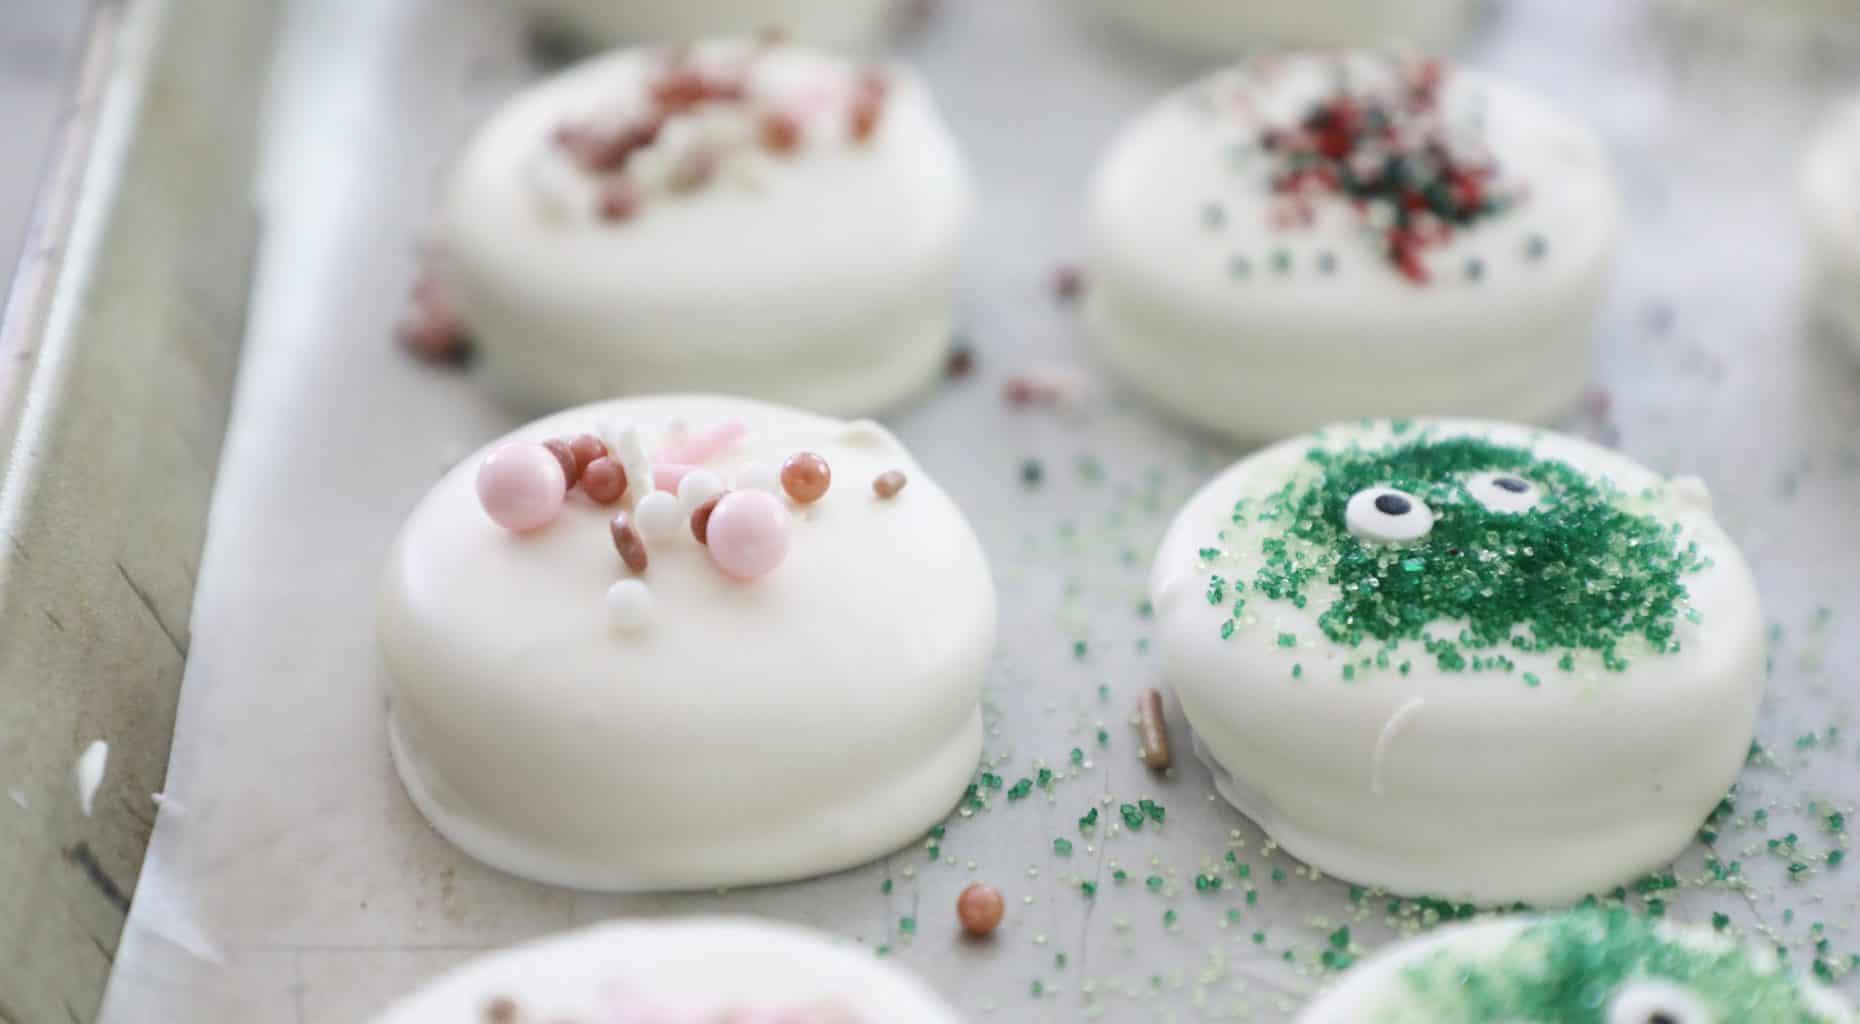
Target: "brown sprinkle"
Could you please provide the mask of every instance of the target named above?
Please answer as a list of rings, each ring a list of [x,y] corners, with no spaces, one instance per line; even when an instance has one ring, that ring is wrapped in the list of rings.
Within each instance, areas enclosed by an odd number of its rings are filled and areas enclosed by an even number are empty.
[[[1157,688],[1147,688],[1140,697],[1138,708],[1140,721],[1139,725],[1142,748],[1142,758],[1145,765],[1153,770],[1162,771],[1168,769],[1172,762],[1162,695]]]
[[[809,452],[800,452],[785,460],[780,472],[780,479],[783,489],[796,504],[808,504],[820,499],[830,488],[831,472],[828,463],[822,456]]]
[[[957,914],[962,927],[970,935],[981,938],[991,935],[1002,919],[1005,909],[1005,903],[1002,893],[995,887],[980,883],[973,883],[964,889],[959,896],[957,904]]]
[[[964,345],[959,345],[951,349],[946,361],[945,370],[947,377],[954,379],[966,378],[974,371],[975,363],[975,355],[972,349]]]
[[[628,220],[637,213],[641,204],[641,196],[638,188],[630,179],[620,178],[608,182],[602,187],[598,202],[598,213],[603,220],[614,222]]]
[[[589,463],[583,472],[580,483],[582,490],[591,499],[600,504],[611,504],[619,500],[625,492],[627,485],[625,470],[618,461],[603,455]]]
[[[712,514],[720,501],[727,492],[713,496],[694,509],[690,518],[690,525],[693,535],[700,544],[707,544],[708,524]]]
[[[793,115],[783,111],[769,111],[762,116],[760,123],[760,140],[763,148],[776,155],[786,155],[795,151],[800,145],[802,133],[801,122]]]
[[[584,472],[590,463],[608,454],[605,443],[599,438],[591,434],[583,434],[573,438],[567,442],[567,447],[575,459],[577,474]]]
[[[873,490],[880,499],[890,499],[903,489],[907,481],[905,475],[899,470],[889,470],[879,475],[873,482]]]
[[[567,489],[572,489],[580,478],[582,467],[572,451],[569,443],[556,437],[543,442],[543,447],[556,457],[562,468]]]
[[[1064,264],[1056,268],[1053,274],[1052,285],[1055,297],[1062,301],[1070,301],[1076,299],[1083,290],[1083,274],[1077,266]]]
[[[518,1008],[515,1002],[509,998],[500,996],[492,999],[486,1005],[483,1012],[484,1020],[489,1024],[513,1024],[518,1015]]]
[[[612,537],[617,551],[628,568],[637,574],[643,574],[646,570],[649,562],[647,549],[632,521],[632,517],[624,510],[615,514],[610,525]]]

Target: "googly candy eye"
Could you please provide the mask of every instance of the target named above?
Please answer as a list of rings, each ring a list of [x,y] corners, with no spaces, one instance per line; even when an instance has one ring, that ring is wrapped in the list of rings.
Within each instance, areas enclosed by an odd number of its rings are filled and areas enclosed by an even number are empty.
[[[1607,1024],[1716,1024],[1710,1011],[1694,996],[1681,987],[1666,981],[1646,979],[1627,983],[1610,1001],[1607,1013]]]
[[[1488,510],[1504,513],[1520,513],[1534,509],[1543,497],[1543,489],[1533,482],[1517,475],[1499,472],[1482,472],[1470,477],[1465,484],[1466,491]]]
[[[1366,540],[1388,543],[1397,543],[1417,540],[1430,533],[1435,518],[1431,509],[1420,499],[1406,492],[1390,487],[1371,487],[1355,493],[1345,506],[1345,526],[1352,534]]]

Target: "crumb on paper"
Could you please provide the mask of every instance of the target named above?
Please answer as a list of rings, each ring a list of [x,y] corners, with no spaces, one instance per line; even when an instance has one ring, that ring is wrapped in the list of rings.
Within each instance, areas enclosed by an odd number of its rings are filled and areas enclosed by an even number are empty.
[[[95,794],[104,776],[108,757],[108,743],[103,740],[96,740],[89,745],[76,761],[74,772],[82,812],[85,817],[92,817]]]
[[[29,808],[29,801],[23,790],[17,786],[8,787],[8,794],[12,801],[21,808],[25,809]]]

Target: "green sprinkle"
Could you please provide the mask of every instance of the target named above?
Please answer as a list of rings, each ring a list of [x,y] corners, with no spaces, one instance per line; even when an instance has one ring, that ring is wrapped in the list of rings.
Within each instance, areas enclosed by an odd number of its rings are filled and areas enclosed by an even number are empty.
[[[1097,883],[1087,880],[1080,881],[1080,889],[1083,895],[1087,898],[1094,898],[1097,891]]]
[[[1166,928],[1172,928],[1176,925],[1178,918],[1178,914],[1175,909],[1171,908],[1165,911],[1162,917],[1163,923]]]
[[[1297,641],[1294,634],[1283,632],[1277,635],[1277,644],[1282,648],[1290,648],[1296,646]]]
[[[1015,782],[1006,794],[1010,801],[1024,798],[1031,793],[1033,786],[1033,780],[1023,777]]]
[[[1085,815],[1079,818],[1078,823],[1079,830],[1083,832],[1094,828],[1099,818],[1099,813],[1097,807],[1091,807]]]
[[[916,923],[914,917],[908,916],[902,916],[899,921],[899,928],[900,932],[907,935],[914,934]]]
[[[1072,763],[1076,766],[1083,766],[1085,759],[1085,753],[1081,748],[1075,747],[1070,750],[1069,756]]]
[[[1119,806],[1119,811],[1127,827],[1134,831],[1141,830],[1145,818],[1143,812],[1136,806],[1128,803],[1124,803]]]
[[[1035,459],[1028,459],[1022,462],[1020,474],[1023,485],[1029,488],[1037,487],[1043,481],[1044,471],[1042,463]]]
[[[1073,845],[1071,841],[1062,837],[1054,839],[1052,845],[1055,853],[1060,856],[1065,857],[1069,857],[1073,851]]]
[[[890,893],[893,889],[893,879],[887,878],[882,880],[880,888],[882,893]]]
[[[1165,880],[1159,875],[1151,875],[1146,878],[1145,883],[1148,888],[1152,891],[1161,891],[1165,884]]]

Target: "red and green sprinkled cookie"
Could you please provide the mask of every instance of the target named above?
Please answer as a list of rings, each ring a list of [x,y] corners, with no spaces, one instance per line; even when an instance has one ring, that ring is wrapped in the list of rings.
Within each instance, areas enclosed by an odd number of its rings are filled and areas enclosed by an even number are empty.
[[[1459,926],[1401,944],[1349,972],[1338,986],[1309,1005],[1298,1019],[1299,1024],[1609,1024],[1847,1024],[1859,1019],[1852,1006],[1835,992],[1787,968],[1767,946],[1742,945],[1722,933],[1658,922],[1619,909],[1582,911],[1539,919],[1511,919]]]
[[[1554,907],[1651,871],[1678,855],[1734,780],[1750,744],[1764,677],[1763,619],[1753,579],[1736,547],[1712,518],[1708,495],[1697,479],[1666,477],[1585,441],[1527,428],[1480,421],[1420,420],[1346,424],[1284,442],[1234,464],[1189,501],[1163,540],[1151,580],[1166,670],[1222,793],[1291,852],[1331,875],[1409,895]]]
[[[1619,202],[1604,148],[1583,121],[1509,83],[1437,60],[1384,52],[1350,51],[1264,56],[1208,76],[1167,97],[1129,124],[1102,160],[1090,191],[1084,316],[1088,339],[1103,362],[1171,413],[1245,440],[1268,440],[1338,419],[1365,415],[1458,414],[1548,422],[1575,403],[1586,386],[1592,330],[1616,247]]]

